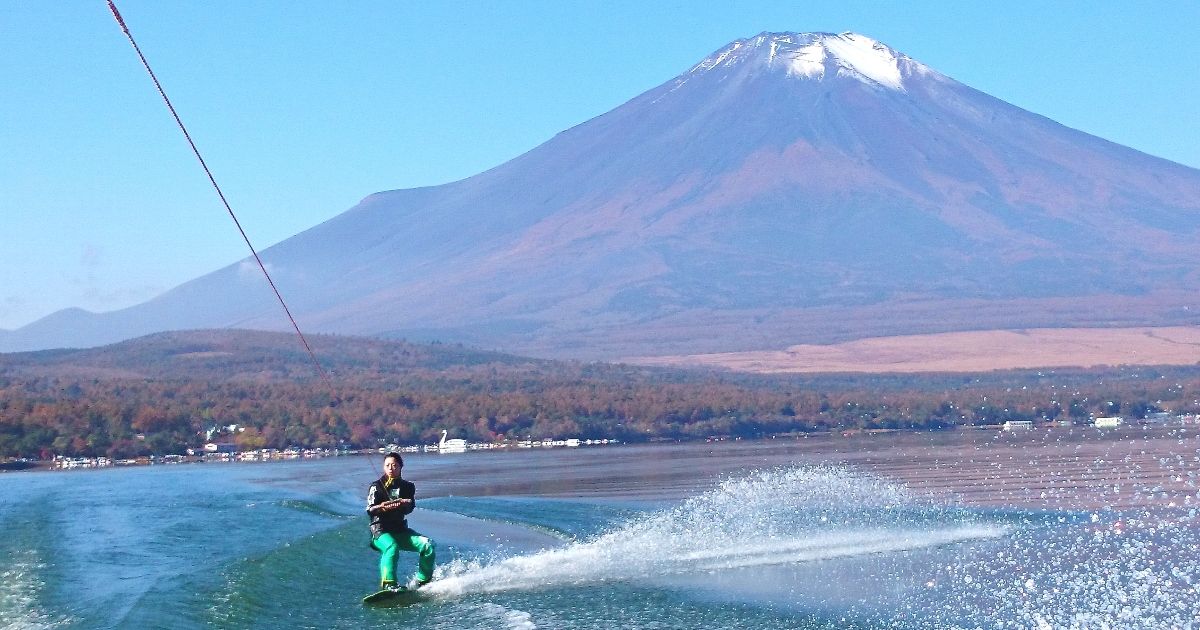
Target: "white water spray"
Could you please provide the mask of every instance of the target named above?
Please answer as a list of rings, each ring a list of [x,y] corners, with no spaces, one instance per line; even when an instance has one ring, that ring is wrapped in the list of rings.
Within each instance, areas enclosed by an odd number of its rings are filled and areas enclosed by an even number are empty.
[[[435,596],[537,589],[608,581],[639,580],[666,575],[717,571],[762,565],[800,563],[870,554],[902,551],[1005,535],[1007,527],[974,521],[965,514],[948,522],[943,509],[940,521],[921,517],[933,506],[912,496],[901,486],[839,468],[818,467],[769,470],[727,480],[709,492],[685,501],[676,507],[639,517],[597,537],[536,553],[490,561],[456,561],[440,570],[436,580],[425,589]]]

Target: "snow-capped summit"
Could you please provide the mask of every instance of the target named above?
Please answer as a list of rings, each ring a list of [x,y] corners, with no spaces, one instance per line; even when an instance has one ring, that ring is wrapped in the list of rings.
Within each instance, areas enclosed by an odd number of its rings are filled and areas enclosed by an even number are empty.
[[[737,40],[711,55],[692,68],[688,74],[745,66],[781,71],[790,76],[820,81],[833,76],[850,78],[869,85],[904,91],[905,79],[915,74],[941,76],[924,65],[882,43],[860,34],[847,32],[841,34],[823,33],[763,33],[751,38]]]

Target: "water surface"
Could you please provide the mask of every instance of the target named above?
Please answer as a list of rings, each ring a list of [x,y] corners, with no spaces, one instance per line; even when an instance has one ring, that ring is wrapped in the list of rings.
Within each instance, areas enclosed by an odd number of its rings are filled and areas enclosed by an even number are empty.
[[[418,485],[419,506],[410,523],[439,542],[439,569],[428,601],[410,608],[364,608],[358,600],[376,584],[376,554],[368,549],[362,499],[382,460],[362,457],[259,464],[214,464],[0,475],[0,628],[280,627],[611,628],[1199,627],[1196,498],[1196,437],[1174,434],[1141,441],[1137,458],[1122,440],[1083,438],[912,436],[855,442],[828,437],[811,440],[613,447],[408,456],[404,473]],[[1078,477],[1085,459],[1092,481],[1049,484],[1031,494],[1029,481],[1057,474]],[[412,555],[402,558],[402,571],[416,568]]]

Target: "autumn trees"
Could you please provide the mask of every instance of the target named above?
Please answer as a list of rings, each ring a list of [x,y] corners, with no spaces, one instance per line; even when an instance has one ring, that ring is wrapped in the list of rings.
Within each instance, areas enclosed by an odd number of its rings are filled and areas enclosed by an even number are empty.
[[[1200,369],[1188,368],[1031,371],[967,375],[869,375],[755,376],[726,373],[673,371],[607,364],[539,361],[448,346],[317,336],[315,349],[332,371],[328,385],[284,335],[224,331],[160,335],[95,350],[0,355],[0,457],[95,456],[127,457],[180,452],[201,445],[209,428],[236,424],[244,430],[229,438],[242,449],[300,447],[371,447],[387,442],[415,444],[436,442],[443,428],[473,441],[541,438],[693,439],[711,436],[757,436],[848,428],[887,429],[933,429],[1016,420],[1045,421],[1120,413],[1133,417],[1164,409],[1185,413],[1200,408]]]

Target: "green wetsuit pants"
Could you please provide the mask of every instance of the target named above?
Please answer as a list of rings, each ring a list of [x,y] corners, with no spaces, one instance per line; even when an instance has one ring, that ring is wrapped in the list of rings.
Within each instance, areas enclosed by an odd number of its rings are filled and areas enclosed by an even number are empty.
[[[419,561],[416,579],[423,582],[432,580],[435,561],[435,546],[432,540],[410,528],[400,532],[393,533],[385,532],[372,540],[372,545],[381,552],[380,565],[381,582],[389,583],[396,583],[396,566],[400,550],[419,553]]]

